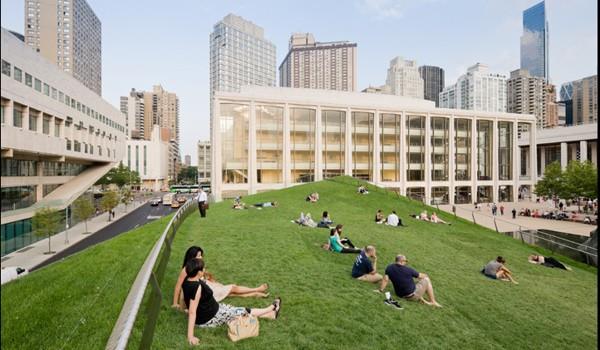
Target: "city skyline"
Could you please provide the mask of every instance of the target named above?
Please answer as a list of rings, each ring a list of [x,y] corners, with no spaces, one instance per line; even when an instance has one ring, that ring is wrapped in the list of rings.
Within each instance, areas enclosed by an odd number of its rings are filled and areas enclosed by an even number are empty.
[[[198,140],[209,140],[209,52],[208,37],[215,24],[229,13],[234,13],[264,28],[266,38],[278,47],[276,65],[280,64],[285,55],[289,36],[294,32],[311,32],[322,41],[350,40],[362,47],[358,57],[358,90],[383,83],[389,60],[398,55],[416,59],[420,65],[437,65],[446,71],[446,85],[451,85],[470,66],[478,62],[486,63],[492,71],[506,74],[519,67],[522,12],[538,1],[497,1],[474,7],[472,1],[455,2],[436,0],[414,3],[399,1],[355,1],[342,8],[335,2],[310,3],[305,6],[293,6],[292,12],[287,4],[265,1],[250,6],[233,1],[220,4],[189,4],[186,11],[181,11],[181,7],[164,7],[158,2],[148,2],[142,10],[134,4],[120,3],[119,12],[109,3],[90,0],[88,2],[103,23],[103,96],[118,109],[120,96],[133,87],[150,86],[159,82],[169,91],[175,92],[181,98],[181,154],[195,154]],[[558,86],[565,82],[596,74],[597,65],[596,2],[583,0],[574,2],[546,1],[547,15],[551,26],[550,47],[551,82]],[[2,1],[2,25],[11,30],[23,32],[23,3],[19,1]],[[427,23],[446,23],[445,19],[452,17],[470,18],[464,25],[443,26],[424,26],[419,24],[425,19],[417,13],[427,13]],[[134,39],[122,33],[141,28],[150,35]],[[397,35],[410,32],[415,28],[419,29],[418,35]],[[161,55],[156,55],[156,42],[161,42]],[[165,23],[164,18],[178,18]],[[173,40],[175,32],[180,40]],[[194,125],[205,125],[201,129]],[[334,17],[327,15],[336,12]]]

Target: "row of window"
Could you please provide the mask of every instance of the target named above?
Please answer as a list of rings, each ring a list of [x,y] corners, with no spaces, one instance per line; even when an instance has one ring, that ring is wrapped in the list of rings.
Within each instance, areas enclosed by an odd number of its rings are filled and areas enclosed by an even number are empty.
[[[125,127],[92,109],[59,90],[25,72],[16,66],[12,67],[12,64],[2,59],[1,64],[1,73],[9,77],[12,75],[16,81],[21,82],[37,91],[74,109],[88,116],[93,118],[110,127],[123,132],[125,131]]]
[[[8,176],[6,177],[15,176],[75,176],[79,174],[88,167],[82,164],[64,162],[42,161],[29,160],[6,158],[1,159],[1,176]],[[38,173],[38,165],[41,165],[42,173]]]

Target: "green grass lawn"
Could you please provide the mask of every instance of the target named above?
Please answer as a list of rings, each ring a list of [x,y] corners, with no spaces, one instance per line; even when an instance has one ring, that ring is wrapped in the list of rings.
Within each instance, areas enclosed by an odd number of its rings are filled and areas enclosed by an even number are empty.
[[[172,255],[166,271],[161,310],[153,344],[156,349],[188,348],[186,340],[186,315],[170,308],[173,286],[179,273],[184,252],[191,244],[204,247],[207,268],[220,282],[251,286],[269,282],[272,297],[281,296],[283,300],[281,318],[274,321],[261,321],[260,337],[233,343],[228,340],[225,327],[214,329],[195,329],[203,349],[353,349],[430,348],[481,349],[497,348],[516,349],[595,349],[597,338],[597,270],[561,257],[564,262],[573,266],[572,272],[547,268],[527,263],[527,256],[535,249],[513,239],[446,214],[441,215],[452,227],[416,221],[407,215],[421,211],[422,205],[379,191],[363,196],[355,193],[356,189],[347,177],[244,197],[246,204],[276,200],[280,207],[237,211],[230,209],[231,201],[212,205],[206,219],[201,220],[197,214],[190,216],[182,225],[174,241]],[[372,291],[377,286],[351,279],[350,273],[354,256],[327,252],[319,247],[329,237],[326,229],[301,227],[289,222],[303,211],[318,219],[323,210],[328,210],[335,222],[345,224],[344,232],[358,246],[374,244],[378,250],[380,274],[399,252],[407,255],[411,266],[430,275],[438,300],[445,308],[439,309],[401,300],[405,310],[396,310],[383,304],[383,296]],[[482,266],[498,255],[504,256],[520,284],[516,285],[487,279],[479,273]],[[376,209],[382,209],[386,214],[395,209],[409,227],[397,228],[374,224],[373,220]],[[271,296],[267,300],[228,298],[224,302],[239,306],[262,307],[272,301]],[[312,191],[320,192],[321,200],[313,205],[303,200]],[[138,323],[128,348],[136,349],[140,334]]]
[[[103,349],[117,319],[123,303],[136,276],[151,248],[162,232],[171,216],[153,222],[95,246],[3,286],[1,290],[1,349]]]

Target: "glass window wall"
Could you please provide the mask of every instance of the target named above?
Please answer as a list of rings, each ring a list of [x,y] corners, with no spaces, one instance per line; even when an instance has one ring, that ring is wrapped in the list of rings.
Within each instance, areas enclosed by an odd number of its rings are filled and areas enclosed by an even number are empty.
[[[221,134],[223,183],[227,184],[240,183],[248,183],[248,140],[249,126],[248,119],[249,108],[247,105],[223,103],[220,106],[219,130]]]
[[[485,120],[479,120],[477,121],[478,163],[478,180],[492,180],[492,152],[493,122]]]
[[[342,111],[323,110],[322,113],[322,135],[323,149],[322,153],[323,161],[323,178],[327,178],[337,176],[344,175],[345,171],[345,139],[346,113]]]
[[[432,205],[441,204],[449,204],[449,188],[444,186],[445,187],[432,187],[431,190],[431,203]]]
[[[315,127],[316,115],[315,110],[299,108],[290,108],[290,128],[291,176],[294,183],[310,182],[314,181],[315,169]]]
[[[432,166],[431,173],[431,177],[432,181],[448,181],[449,167],[449,119],[442,117],[432,117],[430,122],[431,124],[431,145],[432,149],[431,154],[431,162]],[[447,187],[446,189],[446,197],[447,195]]]
[[[513,169],[512,164],[513,154],[512,156],[513,140],[513,123],[509,122],[500,121],[498,124],[498,162],[499,180],[512,180],[512,171]]]
[[[467,181],[471,180],[471,137],[472,139],[471,130],[471,120],[467,119],[454,119],[455,127],[455,181]],[[469,198],[470,196],[470,189],[469,191]]]
[[[381,181],[388,182],[399,182],[401,177],[400,172],[401,138],[400,140],[401,130],[401,116],[398,114],[380,114],[380,142],[381,152],[380,156],[381,166]]]
[[[257,183],[283,183],[283,108],[273,106],[259,105],[255,107],[256,123],[257,177]]]
[[[493,202],[493,187],[491,186],[478,186],[477,189],[477,202],[480,203],[489,203]]]
[[[23,160],[7,158],[1,158],[1,176],[37,176],[37,161],[31,160]]]
[[[406,196],[409,198],[422,202],[425,200],[425,188],[423,187],[410,187],[406,189]]]
[[[513,186],[511,185],[500,185],[498,189],[498,201],[501,202],[512,202],[513,200]]]
[[[352,112],[352,116],[353,158],[353,177],[368,181],[372,181],[373,177],[373,147],[374,119],[374,114],[366,112]]]
[[[459,187],[455,187],[455,204],[467,204],[472,203],[472,199],[471,188],[470,186],[457,186]]]
[[[35,203],[36,191],[36,186],[20,186],[16,187],[7,187],[1,188],[1,212],[14,210],[29,207]]]
[[[423,116],[407,116],[406,125],[407,132],[406,133],[408,150],[407,148],[407,181],[425,181],[425,124],[426,118]]]

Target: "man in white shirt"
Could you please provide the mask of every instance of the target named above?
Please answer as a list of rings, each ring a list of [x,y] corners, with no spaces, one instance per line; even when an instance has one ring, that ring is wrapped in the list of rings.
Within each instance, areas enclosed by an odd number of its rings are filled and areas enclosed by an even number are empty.
[[[393,212],[387,217],[387,220],[386,225],[395,226],[403,226],[401,219],[398,217],[395,211],[391,211]]]
[[[197,198],[198,204],[198,205],[201,217],[206,217],[206,211],[207,195],[205,191],[201,188],[200,187]]]

